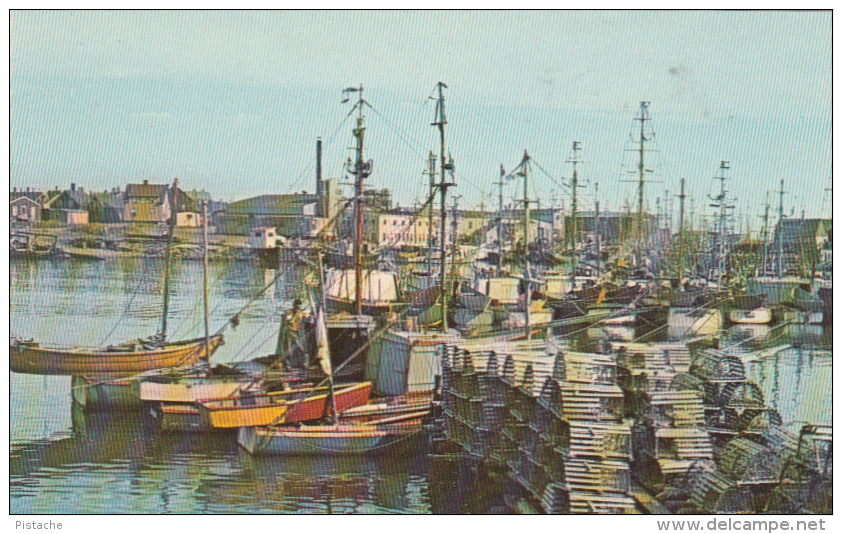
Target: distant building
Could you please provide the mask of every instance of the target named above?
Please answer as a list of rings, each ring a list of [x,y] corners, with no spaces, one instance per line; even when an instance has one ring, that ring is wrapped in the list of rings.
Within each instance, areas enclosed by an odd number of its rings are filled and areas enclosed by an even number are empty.
[[[832,257],[831,233],[833,224],[823,219],[785,219],[776,225],[769,247],[770,267],[774,266],[773,274],[777,269],[777,261],[779,257],[783,257],[781,274],[812,277],[815,269]]]
[[[364,211],[363,224],[363,232],[364,240],[380,247],[399,248],[405,246],[427,246],[429,220],[427,216],[416,215],[416,211],[405,208],[397,208],[383,212],[368,210]]]
[[[171,205],[168,193],[169,187],[163,184],[149,184],[148,180],[143,180],[142,184],[127,184],[124,201],[124,221],[136,223],[165,223],[171,218]]]
[[[89,223],[87,210],[91,197],[82,187],[77,188],[75,183],[71,183],[70,189],[51,196],[43,204],[43,208],[42,215],[44,220],[51,220],[63,225],[81,225]]]
[[[218,227],[217,232],[235,235],[248,235],[253,228],[264,227],[276,228],[278,234],[287,237],[303,237],[315,235],[324,224],[324,219],[317,217],[318,200],[317,195],[302,193],[298,194],[263,195],[229,203],[225,211],[217,215]]]
[[[89,223],[103,223],[110,224],[123,222],[125,211],[124,193],[119,190],[119,187],[115,189],[98,193],[92,193],[90,201],[87,206]]]
[[[15,221],[38,222],[42,219],[42,204],[47,198],[46,194],[42,192],[28,190],[19,192],[16,187],[10,194],[10,221]]]

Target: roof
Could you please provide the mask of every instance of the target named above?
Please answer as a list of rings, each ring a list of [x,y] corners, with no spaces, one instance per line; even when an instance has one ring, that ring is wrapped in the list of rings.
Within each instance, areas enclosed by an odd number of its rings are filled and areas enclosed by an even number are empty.
[[[91,193],[91,203],[96,203],[104,207],[118,209],[122,210],[124,206],[124,194],[117,192],[103,192],[99,193]]]
[[[168,185],[160,184],[152,184],[144,183],[142,184],[128,184],[126,187],[126,198],[161,198],[169,189]]]
[[[178,187],[177,202],[177,212],[189,212],[198,213],[201,211],[201,207],[200,203],[194,201],[194,199]],[[170,201],[172,204],[172,192],[168,190],[170,197]]]
[[[38,201],[26,195],[22,196],[18,195],[19,196],[12,196],[10,200],[10,204],[18,202],[25,203],[33,203],[37,205],[41,205]]]
[[[43,193],[39,191],[18,191],[10,193],[10,202],[24,197],[34,201],[38,202]]]
[[[238,214],[261,215],[300,215],[304,205],[312,204],[318,201],[317,195],[313,194],[287,194],[275,195],[267,194],[230,203],[227,208],[227,212],[233,215]]]
[[[197,190],[193,190],[186,193],[188,196],[195,201],[200,202],[204,201],[211,202],[212,200],[211,195],[209,192],[202,190],[201,191]]]

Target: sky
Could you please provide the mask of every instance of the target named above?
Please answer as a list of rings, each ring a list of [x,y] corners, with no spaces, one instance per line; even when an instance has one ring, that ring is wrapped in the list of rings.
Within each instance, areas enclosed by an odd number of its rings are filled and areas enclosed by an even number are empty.
[[[363,85],[366,102],[366,156],[375,166],[366,186],[391,189],[397,203],[409,207],[425,197],[427,154],[438,147],[433,96],[437,81],[445,82],[446,144],[455,162],[459,208],[496,207],[499,168],[513,169],[527,150],[533,159],[529,194],[544,206],[570,204],[572,142],[582,143],[580,206],[590,208],[598,181],[601,209],[617,210],[635,199],[636,184],[626,183],[638,160],[630,138],[641,101],[648,101],[654,137],[645,158],[652,182],[645,187],[648,207],[677,193],[679,180],[684,177],[695,215],[711,209],[708,197],[720,187],[715,180],[721,161],[731,162],[726,184],[738,208],[757,232],[767,190],[776,211],[781,178],[785,180],[785,213],[810,217],[829,216],[832,137],[831,12],[728,12],[604,11],[560,12],[462,11],[176,12],[12,11],[10,17],[10,186],[45,189],[75,185],[98,191],[145,179],[164,184],[177,177],[183,189],[206,189],[219,199],[230,201],[260,194],[315,190],[315,138],[324,139],[324,174],[348,181],[342,165],[352,154],[350,104],[340,103],[342,88]],[[505,204],[522,195],[522,183],[513,179],[505,187]]]

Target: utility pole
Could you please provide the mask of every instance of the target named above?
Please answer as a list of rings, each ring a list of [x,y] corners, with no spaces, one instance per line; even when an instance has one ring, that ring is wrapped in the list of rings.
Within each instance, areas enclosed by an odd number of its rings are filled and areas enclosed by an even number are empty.
[[[684,265],[684,201],[686,196],[685,193],[685,179],[681,177],[680,184],[680,193],[678,197],[680,201],[679,220],[679,260],[678,275],[679,289],[683,287],[682,282],[683,279]]]
[[[503,191],[505,172],[503,165],[501,163],[500,170],[500,178],[498,182],[493,183],[498,186],[499,195],[498,202],[498,223],[497,227],[498,249],[497,276],[502,278],[503,264]]]
[[[440,280],[441,292],[442,331],[446,332],[448,328],[447,310],[448,304],[448,293],[446,287],[446,244],[445,240],[446,232],[446,201],[447,189],[456,185],[454,181],[447,182],[446,172],[450,172],[452,179],[454,174],[455,168],[452,157],[445,163],[445,140],[444,127],[447,123],[445,112],[445,101],[442,90],[447,87],[443,82],[437,82],[438,96],[436,107],[436,115],[435,122],[430,124],[439,128],[440,136],[440,163],[441,176],[440,181],[436,186],[440,189],[441,201],[441,219],[440,224],[441,242],[440,246],[441,258]]]

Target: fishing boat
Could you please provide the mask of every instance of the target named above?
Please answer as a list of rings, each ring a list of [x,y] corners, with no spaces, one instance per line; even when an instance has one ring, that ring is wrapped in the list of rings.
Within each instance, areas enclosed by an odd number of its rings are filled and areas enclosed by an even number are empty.
[[[360,313],[373,316],[378,316],[398,311],[404,307],[399,298],[396,273],[384,271],[372,271],[361,274],[360,283],[356,283],[357,274],[354,269],[327,270],[327,291],[326,298],[329,310],[335,313],[345,312],[353,314],[356,310],[356,287],[360,287]]]
[[[364,424],[345,424],[289,427],[251,427],[239,428],[238,443],[253,456],[263,454],[292,456],[299,455],[360,455],[392,449],[422,435],[423,431],[421,424],[422,418],[429,412],[421,412],[402,416],[403,420],[393,421],[397,418],[389,418]]]
[[[198,360],[208,358],[223,342],[223,335],[212,335],[210,339],[200,338],[168,343],[158,343],[153,339],[143,339],[116,345],[101,347],[69,347],[38,343],[31,340],[22,340],[11,337],[9,358],[11,371],[24,374],[114,377],[134,375],[157,369],[186,366],[193,364]]]
[[[333,409],[339,412],[367,403],[373,386],[369,381],[345,386],[338,386],[331,397],[330,387],[304,388],[269,393],[240,395],[235,397],[202,400],[197,403],[203,420],[208,426],[216,428],[231,428],[268,425],[282,423],[295,423],[323,418]]]
[[[173,342],[166,341],[171,253],[177,212],[174,208],[170,224],[164,276],[164,294],[161,330],[158,334],[145,338],[103,347],[71,347],[38,343],[32,339],[26,340],[10,336],[10,370],[19,373],[44,375],[48,374],[103,378],[125,377],[158,369],[188,366],[200,359],[207,359],[224,342],[221,334],[210,335],[206,330],[205,337]],[[173,205],[177,206],[178,180],[174,180],[173,189]]]

